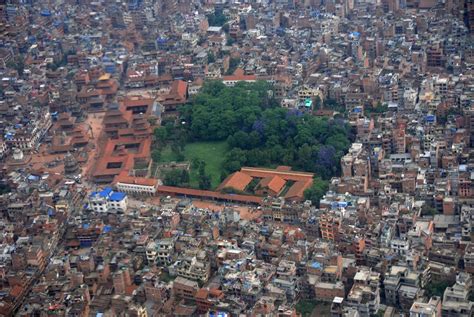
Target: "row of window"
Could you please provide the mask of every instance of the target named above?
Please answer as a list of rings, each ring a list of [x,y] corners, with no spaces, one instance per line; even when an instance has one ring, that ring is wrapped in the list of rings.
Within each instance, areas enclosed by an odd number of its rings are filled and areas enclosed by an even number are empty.
[[[117,186],[119,190],[124,191],[146,192],[153,192],[155,191],[155,187],[136,185],[129,185],[121,184]]]

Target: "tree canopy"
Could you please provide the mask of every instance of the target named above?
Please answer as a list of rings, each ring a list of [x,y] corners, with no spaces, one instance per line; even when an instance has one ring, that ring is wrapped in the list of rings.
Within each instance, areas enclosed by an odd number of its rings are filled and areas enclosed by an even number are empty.
[[[339,173],[339,161],[350,145],[350,127],[342,120],[336,120],[311,116],[298,110],[289,110],[279,107],[271,92],[272,88],[267,82],[245,83],[241,82],[232,87],[227,87],[219,81],[207,82],[192,102],[181,109],[181,121],[186,122],[185,128],[187,137],[192,141],[219,141],[226,140],[230,149],[226,156],[223,167],[227,173],[234,172],[244,165],[251,166],[263,166],[288,165],[300,170],[314,172],[325,180]]]
[[[311,201],[315,206],[319,207],[319,202],[320,200],[328,190],[328,182],[321,179],[322,178],[316,177],[313,181],[313,185],[304,192],[304,196],[306,200],[311,200]]]
[[[446,288],[450,286],[452,286],[453,282],[445,281],[440,281],[434,282],[432,281],[425,287],[427,294],[428,297],[437,296],[442,297]]]
[[[227,21],[227,17],[223,14],[222,10],[216,10],[214,13],[207,15],[208,22],[210,26],[223,26]]]
[[[187,170],[181,169],[172,169],[165,172],[164,171],[163,179],[163,183],[168,186],[188,186],[189,182],[189,173]]]

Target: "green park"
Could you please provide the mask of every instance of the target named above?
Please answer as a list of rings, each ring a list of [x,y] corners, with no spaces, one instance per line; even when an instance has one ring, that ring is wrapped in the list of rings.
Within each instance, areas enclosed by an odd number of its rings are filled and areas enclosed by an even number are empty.
[[[294,170],[312,172],[316,175],[313,187],[307,190],[306,197],[316,203],[328,187],[328,180],[340,173],[339,160],[346,152],[351,143],[351,129],[344,120],[325,117],[318,117],[305,110],[282,108],[273,96],[272,88],[267,82],[239,83],[233,87],[228,87],[217,81],[206,82],[199,94],[192,98],[190,102],[179,109],[179,117],[166,119],[154,130],[154,146],[152,152],[153,162],[161,164],[172,162],[187,162],[190,168],[185,171],[168,170],[160,175],[166,185],[205,189],[215,189],[224,178],[244,166],[273,167],[280,165],[291,166]]]

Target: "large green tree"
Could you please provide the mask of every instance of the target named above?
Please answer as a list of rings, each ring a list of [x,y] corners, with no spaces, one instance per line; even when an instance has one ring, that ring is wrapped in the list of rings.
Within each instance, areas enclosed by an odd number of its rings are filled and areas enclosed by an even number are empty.
[[[166,127],[158,127],[154,129],[154,136],[155,140],[161,144],[164,144],[168,136],[168,132]]]
[[[164,185],[169,186],[187,186],[189,182],[190,176],[189,178],[189,173],[187,170],[177,169],[170,169],[172,170],[165,171],[163,176],[162,177]]]
[[[156,163],[158,163],[161,159],[161,151],[157,149],[156,149],[151,152],[151,154],[152,160]]]
[[[316,177],[313,181],[313,185],[304,192],[304,196],[306,200],[310,200],[315,206],[319,207],[319,202],[320,200],[328,190],[328,182],[323,180],[320,178]]]
[[[344,121],[313,116],[295,109],[290,110],[279,107],[278,103],[273,97],[271,85],[265,82],[247,83],[240,82],[233,87],[226,87],[222,82],[212,81],[206,83],[198,94],[193,98],[191,103],[181,108],[181,121],[186,122],[184,126],[186,138],[191,141],[219,141],[226,140],[230,149],[226,156],[223,166],[226,174],[237,170],[246,165],[251,166],[260,166],[289,165],[297,169],[314,172],[326,180],[339,173],[339,160],[349,148],[351,132],[350,128]]]

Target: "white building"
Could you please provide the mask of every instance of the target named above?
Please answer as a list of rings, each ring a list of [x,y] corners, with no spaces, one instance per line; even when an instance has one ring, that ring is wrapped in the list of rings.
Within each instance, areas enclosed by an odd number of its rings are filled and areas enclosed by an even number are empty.
[[[142,177],[134,177],[122,175],[118,175],[115,180],[115,187],[118,191],[126,193],[132,195],[141,195],[152,196],[156,194],[157,188],[160,183],[157,179],[146,178]]]
[[[410,317],[441,317],[441,299],[437,297],[431,297],[428,303],[417,301],[415,301],[410,309]]]
[[[396,253],[402,255],[406,255],[409,253],[410,247],[410,242],[407,240],[393,239],[391,243],[391,249]]]
[[[99,192],[92,192],[89,198],[89,206],[93,211],[98,212],[126,212],[128,205],[128,199],[126,194],[121,192],[114,192],[109,186],[103,190]]]
[[[162,239],[157,241],[150,241],[146,248],[146,253],[147,259],[149,264],[154,263],[161,265],[167,265],[171,264],[172,260],[172,256],[174,252],[174,241],[171,239]]]

